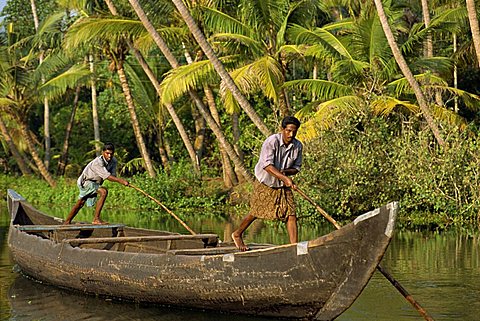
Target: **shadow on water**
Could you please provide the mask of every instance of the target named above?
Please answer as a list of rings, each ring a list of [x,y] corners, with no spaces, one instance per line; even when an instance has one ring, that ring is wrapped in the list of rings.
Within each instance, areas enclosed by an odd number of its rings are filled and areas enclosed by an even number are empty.
[[[480,236],[453,232],[445,233],[425,233],[397,231],[381,263],[410,293],[428,312],[436,321],[465,320],[479,320],[480,307]],[[12,271],[13,263],[10,257],[7,242],[8,216],[4,202],[0,207],[0,320],[17,321],[37,320],[54,321],[85,320],[89,321],[116,320],[133,320],[238,321],[262,321],[271,319],[185,310],[177,308],[163,307],[107,299],[61,289],[36,282]],[[378,271],[373,277],[359,297],[349,309],[336,320],[342,321],[413,321],[422,319],[418,313]],[[168,215],[158,213],[124,212],[107,210],[104,217],[111,222],[121,222],[131,226],[176,231],[187,234],[181,225]],[[227,240],[232,230],[238,224],[239,216],[226,214],[213,216],[200,215],[190,216],[185,220],[192,229],[200,233],[217,233],[223,240]],[[288,242],[288,235],[282,225],[271,224],[265,225],[259,221],[247,231],[246,240],[252,242],[281,244]],[[331,226],[311,227],[300,224],[299,235],[300,240],[306,240],[333,230]],[[91,213],[85,212],[78,220],[91,220]],[[59,217],[65,217],[64,209],[50,214]]]

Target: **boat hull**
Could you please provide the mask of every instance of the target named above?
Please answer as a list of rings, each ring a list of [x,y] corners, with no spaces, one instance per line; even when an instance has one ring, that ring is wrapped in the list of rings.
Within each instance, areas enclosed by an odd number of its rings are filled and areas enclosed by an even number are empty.
[[[24,232],[18,228],[21,215],[32,218],[34,209],[22,198],[15,199],[10,196],[9,207],[12,218],[9,233],[9,244],[14,260],[24,273],[36,279],[58,286],[89,293],[138,301],[185,307],[282,318],[332,320],[346,310],[355,300],[371,278],[391,239],[397,210],[397,205],[393,203],[359,217],[353,222],[338,230],[313,240],[296,244],[269,247],[245,252],[226,252],[222,254],[202,254],[201,248],[198,255],[182,255],[181,251],[169,250],[157,253],[127,252],[124,247],[112,247],[108,249],[75,247],[69,243],[51,239],[42,234]],[[145,230],[126,228],[124,234],[139,234]],[[36,224],[45,224],[45,222],[32,222]]]

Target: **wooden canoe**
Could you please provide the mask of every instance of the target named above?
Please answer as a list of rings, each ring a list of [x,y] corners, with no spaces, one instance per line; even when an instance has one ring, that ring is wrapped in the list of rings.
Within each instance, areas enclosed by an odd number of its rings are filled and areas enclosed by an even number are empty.
[[[8,190],[8,207],[11,218],[8,240],[13,259],[21,270],[27,275],[50,284],[91,294],[165,305],[290,319],[333,320],[351,306],[368,282],[385,252],[393,233],[398,205],[394,202],[360,216],[340,229],[312,240],[286,245],[253,245],[250,251],[238,252],[232,244],[219,242],[216,234],[184,235],[168,232],[127,227],[120,224],[100,225],[82,224],[62,225],[63,220],[45,214],[36,209],[14,190]]]

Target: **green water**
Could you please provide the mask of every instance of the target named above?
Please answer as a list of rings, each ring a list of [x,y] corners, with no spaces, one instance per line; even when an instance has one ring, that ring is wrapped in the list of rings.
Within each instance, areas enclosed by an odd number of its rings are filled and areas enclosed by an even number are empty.
[[[398,280],[435,320],[480,320],[480,269],[479,236],[452,232],[444,233],[397,232],[382,262],[383,266]],[[158,320],[162,321],[173,320],[217,320],[234,321],[239,320],[254,321],[267,320],[263,318],[218,314],[209,312],[191,311],[114,301],[84,295],[44,285],[25,278],[14,271],[7,245],[7,232],[8,220],[5,204],[0,204],[0,320],[18,321],[23,320],[61,321],[70,320]],[[384,321],[423,320],[420,315],[380,273],[376,272],[363,292],[350,309],[337,319],[342,321],[353,320],[380,320]],[[132,226],[186,232],[178,222],[166,213],[145,213],[133,211],[124,212],[105,209],[102,217],[110,222],[121,222]],[[241,216],[236,213],[223,213],[214,217],[199,210],[197,214],[183,217],[191,229],[199,233],[217,233],[222,239],[229,235]],[[251,242],[288,243],[288,236],[283,226],[258,222],[249,228],[246,241]],[[300,225],[299,232],[300,240],[306,240],[320,233],[327,233],[333,229],[329,226],[316,227]],[[83,209],[78,219],[87,221],[91,219],[91,212]],[[55,209],[52,214],[58,217],[65,217],[67,209]],[[175,213],[182,217],[182,213]]]

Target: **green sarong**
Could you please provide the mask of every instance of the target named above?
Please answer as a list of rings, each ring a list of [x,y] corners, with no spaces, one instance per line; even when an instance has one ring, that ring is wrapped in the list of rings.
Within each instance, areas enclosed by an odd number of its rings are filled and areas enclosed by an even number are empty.
[[[94,206],[96,202],[97,198],[97,193],[98,189],[101,185],[97,183],[92,181],[85,181],[82,187],[81,185],[77,185],[80,191],[78,198],[78,199],[82,199],[86,200],[86,205],[90,207]]]

